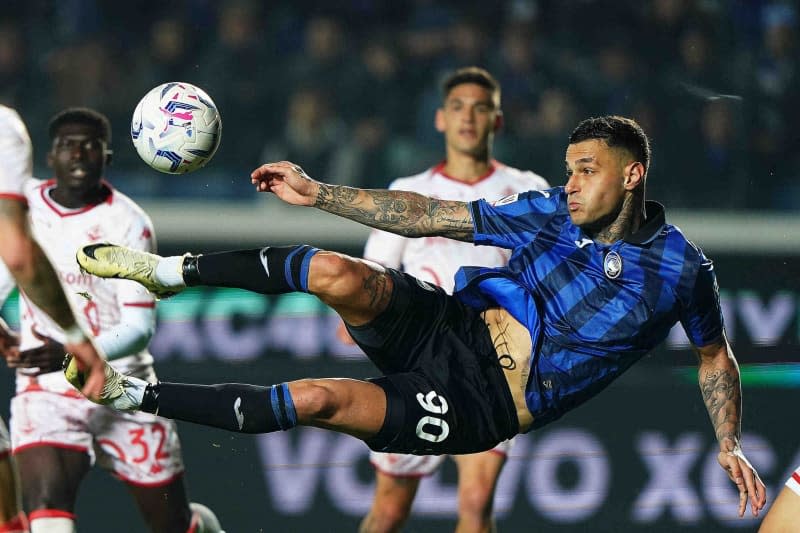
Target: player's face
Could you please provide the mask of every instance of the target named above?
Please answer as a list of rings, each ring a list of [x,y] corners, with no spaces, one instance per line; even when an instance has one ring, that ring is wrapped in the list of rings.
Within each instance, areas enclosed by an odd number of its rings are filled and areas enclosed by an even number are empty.
[[[568,208],[572,222],[586,230],[599,230],[614,221],[621,210],[626,191],[631,188],[625,177],[626,165],[624,154],[621,150],[608,147],[604,140],[592,139],[569,145],[566,152],[567,182],[565,188],[568,198]]]
[[[95,127],[84,124],[64,124],[58,130],[48,155],[48,164],[52,169],[59,186],[71,190],[82,191],[91,190],[97,187],[104,173],[107,155],[107,147]]]
[[[499,124],[500,112],[490,90],[474,83],[464,83],[452,88],[436,115],[436,129],[444,134],[446,146],[450,150],[477,157],[486,156],[495,131]]]

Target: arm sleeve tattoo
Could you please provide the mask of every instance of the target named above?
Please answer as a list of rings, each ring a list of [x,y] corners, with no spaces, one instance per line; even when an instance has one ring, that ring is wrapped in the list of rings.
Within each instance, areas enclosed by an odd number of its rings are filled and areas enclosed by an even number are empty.
[[[727,360],[720,363],[713,361],[701,363],[699,377],[701,392],[719,443],[722,451],[731,451],[740,443],[741,429],[741,391],[739,373],[735,362],[725,358]]]
[[[371,227],[408,237],[440,236],[472,243],[474,234],[472,217],[466,202],[440,200],[409,191],[370,189],[361,189],[337,185],[321,184],[314,206],[320,209],[349,219]]]

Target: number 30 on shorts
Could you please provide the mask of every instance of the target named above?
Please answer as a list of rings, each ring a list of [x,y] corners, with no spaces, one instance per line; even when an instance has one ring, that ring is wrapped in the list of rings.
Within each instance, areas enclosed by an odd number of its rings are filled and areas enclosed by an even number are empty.
[[[416,435],[420,438],[432,442],[440,442],[446,439],[449,434],[449,427],[446,421],[441,418],[434,416],[428,415],[421,418],[418,423],[416,429]],[[423,409],[429,413],[442,415],[447,413],[448,409],[448,405],[445,399],[434,391],[431,391],[425,395],[418,393],[416,399]],[[428,428],[439,428],[433,433],[427,431]]]

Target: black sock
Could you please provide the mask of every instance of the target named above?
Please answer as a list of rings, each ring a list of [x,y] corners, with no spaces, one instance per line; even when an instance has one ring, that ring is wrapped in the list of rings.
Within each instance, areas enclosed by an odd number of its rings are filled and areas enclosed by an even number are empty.
[[[287,383],[267,387],[244,384],[199,385],[161,382],[147,385],[140,410],[168,418],[181,420],[243,433],[263,433],[289,429],[297,425],[297,415]]]
[[[306,245],[296,245],[285,247],[267,247],[259,249],[242,250],[190,256],[185,259],[183,265],[183,277],[187,287],[197,285],[240,288],[264,294],[278,294],[297,291],[308,292],[308,273],[310,260],[320,250]]]

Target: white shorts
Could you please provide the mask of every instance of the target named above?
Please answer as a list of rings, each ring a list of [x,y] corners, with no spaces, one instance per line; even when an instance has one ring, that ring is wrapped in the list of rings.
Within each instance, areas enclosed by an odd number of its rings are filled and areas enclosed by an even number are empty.
[[[5,458],[8,454],[11,448],[11,445],[8,431],[5,424],[1,418],[0,421],[0,459]]]
[[[800,466],[792,474],[784,485],[800,496]]]
[[[429,476],[443,463],[447,455],[418,455],[377,452],[371,451],[370,456],[370,461],[375,469],[384,474],[399,478],[419,478]],[[513,444],[513,438],[502,442],[487,452],[500,454],[506,458]]]
[[[26,378],[30,382],[12,398],[10,423],[13,453],[35,446],[48,446],[86,452],[92,463],[96,462],[127,483],[143,486],[158,486],[167,484],[183,472],[184,468],[178,435],[174,422],[146,413],[126,413],[92,403],[71,388],[61,391],[55,391],[40,387],[37,378]],[[48,378],[59,372],[41,376]],[[22,379],[18,378],[18,388]]]

